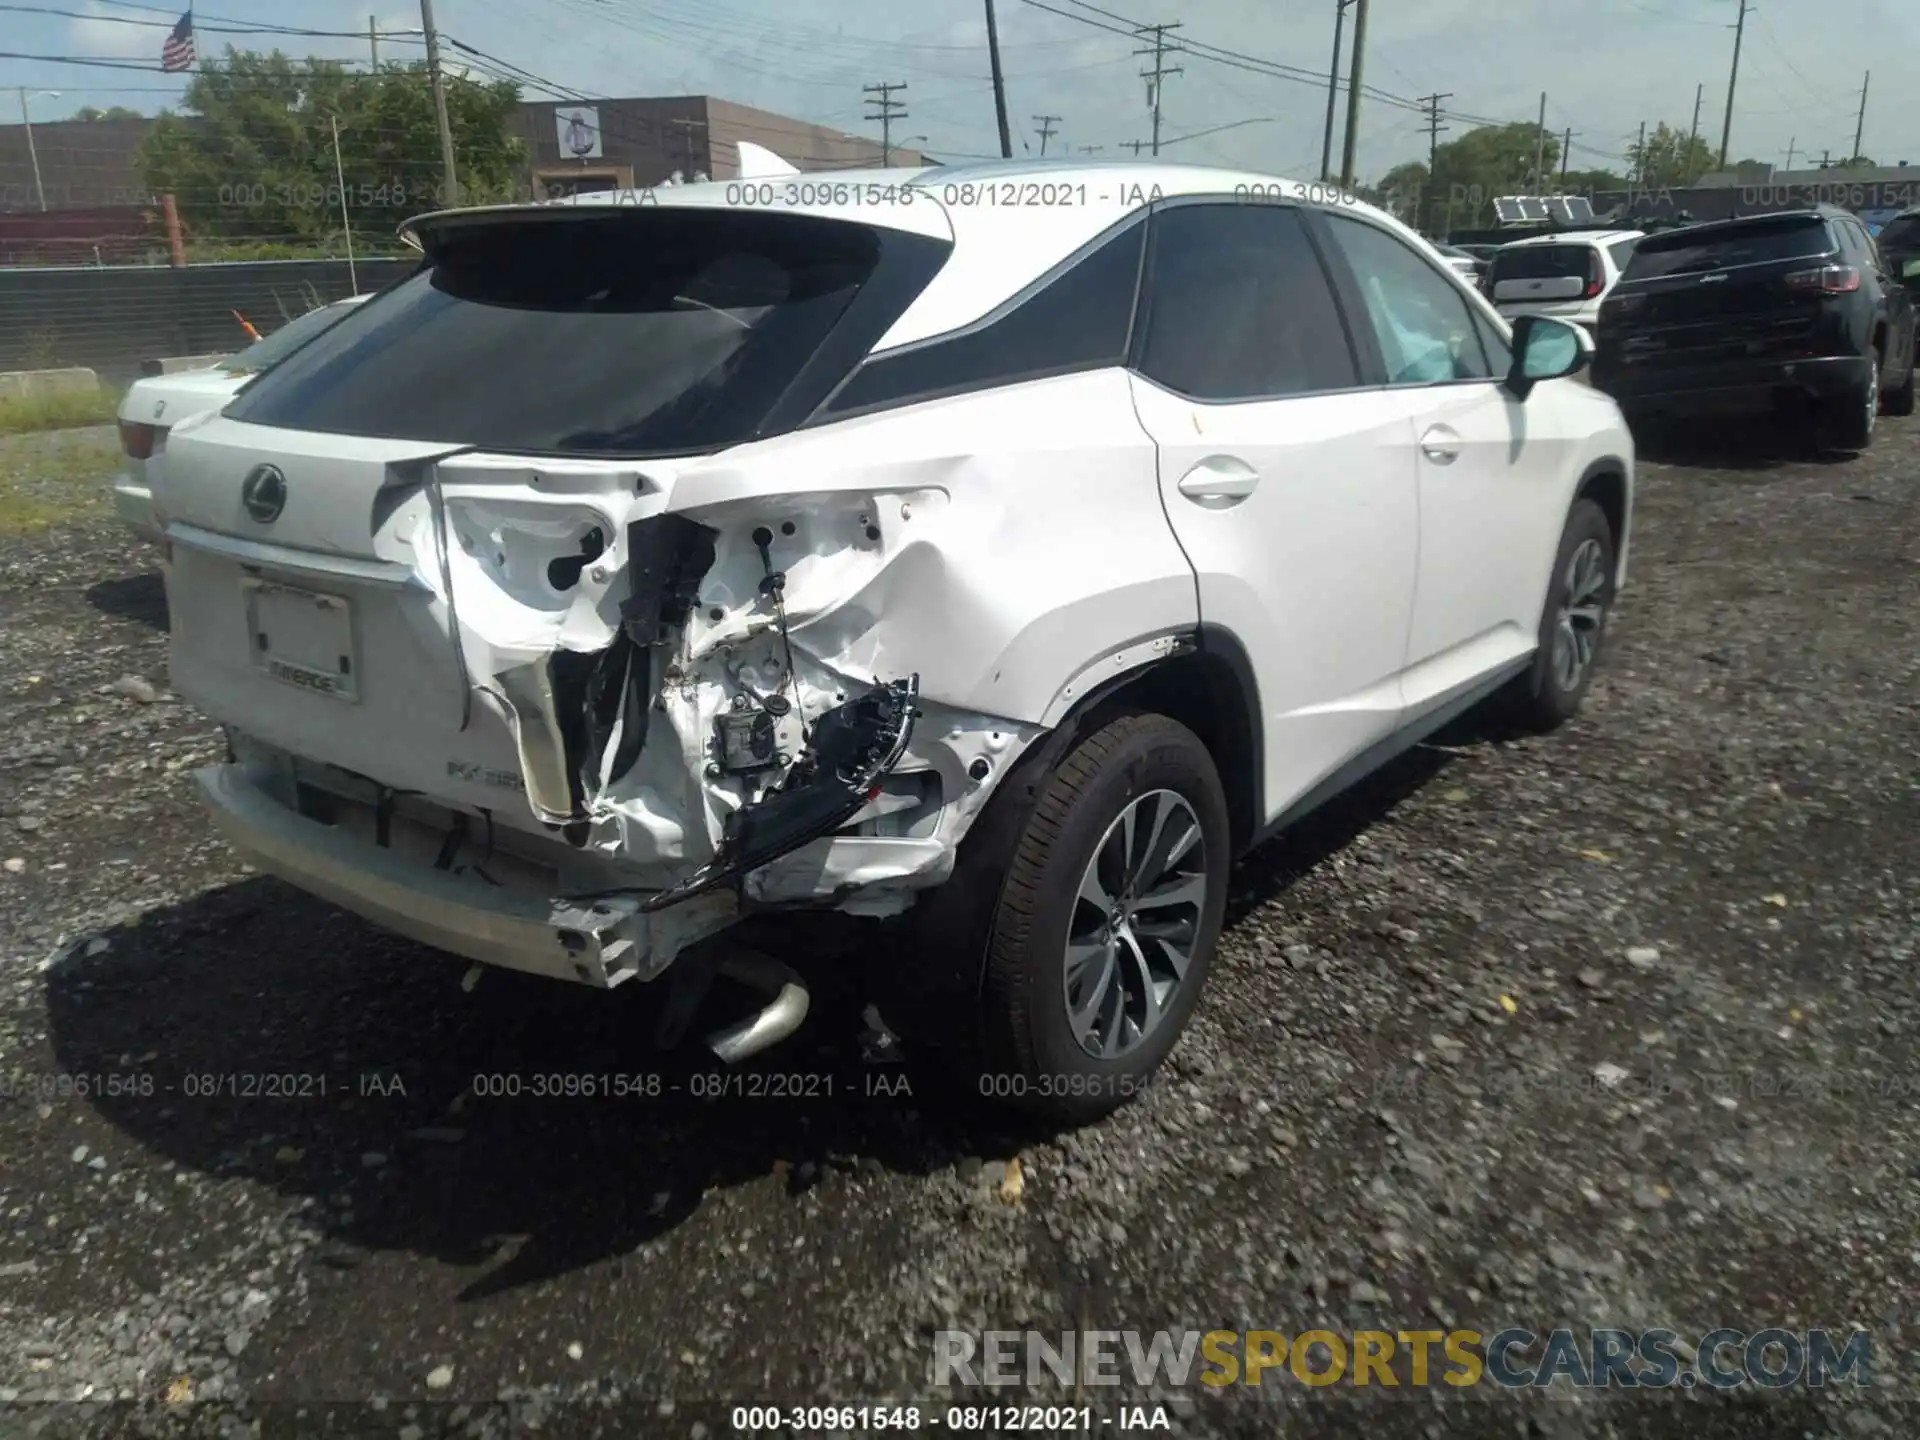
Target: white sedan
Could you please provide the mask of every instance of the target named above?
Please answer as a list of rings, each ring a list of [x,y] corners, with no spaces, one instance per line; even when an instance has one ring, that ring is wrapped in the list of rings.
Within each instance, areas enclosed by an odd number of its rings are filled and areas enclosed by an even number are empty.
[[[151,510],[152,485],[165,456],[166,439],[170,428],[191,415],[220,408],[252,379],[335,323],[368,296],[358,295],[309,310],[240,352],[208,368],[145,378],[131,385],[117,413],[124,464],[112,487],[116,514],[145,539],[158,541]]]

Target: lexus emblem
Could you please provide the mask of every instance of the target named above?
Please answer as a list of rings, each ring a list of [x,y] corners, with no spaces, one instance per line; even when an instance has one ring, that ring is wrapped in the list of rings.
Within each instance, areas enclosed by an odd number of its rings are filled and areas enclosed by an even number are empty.
[[[242,504],[250,518],[262,525],[270,524],[278,518],[284,507],[287,496],[287,484],[284,474],[275,466],[262,464],[249,471],[243,483],[241,493]]]

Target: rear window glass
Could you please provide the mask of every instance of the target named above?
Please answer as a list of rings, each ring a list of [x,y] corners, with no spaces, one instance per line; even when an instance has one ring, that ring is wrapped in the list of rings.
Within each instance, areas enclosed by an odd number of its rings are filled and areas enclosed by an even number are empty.
[[[1624,278],[1636,280],[1721,269],[1739,265],[1787,261],[1830,254],[1837,246],[1824,221],[1814,216],[1787,221],[1761,220],[1691,228],[1645,238],[1640,243]]]
[[[1585,280],[1593,274],[1596,266],[1596,256],[1591,247],[1584,245],[1525,245],[1499,251],[1492,262],[1490,278],[1493,282],[1576,277]]]
[[[301,348],[242,395],[227,413],[247,423],[528,452],[638,455],[710,451],[753,438],[876,272],[886,242],[870,227],[817,217],[769,212],[640,208],[606,214],[471,224],[431,246],[432,264]]]

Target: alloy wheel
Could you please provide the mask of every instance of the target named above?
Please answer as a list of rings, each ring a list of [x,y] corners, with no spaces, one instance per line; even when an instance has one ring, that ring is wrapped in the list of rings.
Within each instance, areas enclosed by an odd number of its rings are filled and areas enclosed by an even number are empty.
[[[1605,610],[1606,571],[1604,550],[1598,540],[1588,538],[1575,549],[1563,574],[1561,596],[1553,639],[1553,672],[1558,687],[1567,694],[1577,689],[1588,672],[1598,646]]]
[[[1207,896],[1207,853],[1199,819],[1191,805],[1175,791],[1160,789],[1133,798],[1108,827],[1089,862],[1078,887],[1064,957],[1063,982],[1070,1027],[1081,1048],[1097,1059],[1112,1060],[1132,1050],[1155,1032],[1172,1004],[1194,955]]]

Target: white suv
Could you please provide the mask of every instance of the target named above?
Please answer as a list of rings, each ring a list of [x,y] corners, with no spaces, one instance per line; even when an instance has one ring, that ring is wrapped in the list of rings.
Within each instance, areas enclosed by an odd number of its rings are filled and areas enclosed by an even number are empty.
[[[1321,187],[1194,167],[1023,163],[728,183],[436,214],[409,222],[427,265],[286,359],[226,408],[177,427],[162,485],[175,684],[228,730],[232,758],[197,777],[225,834],[255,864],[403,933],[474,959],[603,987],[666,975],[681,1018],[717,970],[767,984],[767,1007],[709,1040],[730,1061],[790,1034],[807,1005],[797,977],[695,943],[750,911],[835,907],[907,928],[876,983],[892,1028],[1027,1104],[1087,1117],[1138,1087],[1175,1042],[1208,973],[1235,856],[1473,704],[1502,691],[1523,718],[1551,727],[1579,708],[1624,569],[1633,491],[1633,444],[1611,400],[1568,377],[1588,355],[1577,329],[1536,319],[1509,331],[1421,238],[1381,213]]]
[[[1497,250],[1482,281],[1500,313],[1511,320],[1522,315],[1545,315],[1582,326],[1591,337],[1597,332],[1601,304],[1620,278],[1644,233],[1633,229],[1549,233],[1509,243]]]

